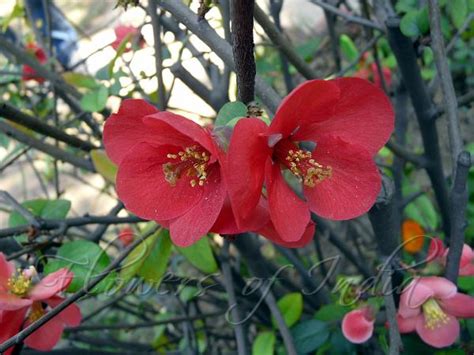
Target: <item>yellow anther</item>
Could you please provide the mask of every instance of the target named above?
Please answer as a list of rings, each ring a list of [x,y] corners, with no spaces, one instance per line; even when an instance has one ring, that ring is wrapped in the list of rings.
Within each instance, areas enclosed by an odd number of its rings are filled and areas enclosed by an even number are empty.
[[[449,319],[447,315],[441,308],[438,303],[433,299],[431,298],[423,304],[422,307],[425,320],[425,327],[432,330],[440,327],[444,324],[448,323]]]
[[[300,149],[295,151],[290,149],[285,159],[288,163],[288,167],[293,174],[297,177],[301,179],[304,185],[309,187],[313,187],[325,179],[332,176],[332,167],[325,167],[318,163],[312,158],[312,154],[308,151],[304,151]]]
[[[175,186],[177,181],[182,175],[184,173],[185,175],[193,178],[190,182],[190,186],[194,187],[198,185],[203,186],[204,182],[207,178],[207,163],[210,159],[208,152],[198,150],[198,146],[191,146],[184,149],[176,154],[167,154],[168,159],[177,159],[179,156],[179,162],[173,163],[169,162],[164,164],[162,166],[166,181],[172,186]],[[199,180],[199,183],[196,181]]]
[[[29,322],[34,322],[39,319],[46,313],[41,303],[37,301],[32,303],[31,311],[28,317],[28,319],[31,321]]]
[[[20,268],[17,271],[17,275],[10,277],[7,282],[7,286],[10,293],[14,294],[20,297],[21,297],[25,296],[28,292],[30,288],[31,284],[31,277],[27,274],[22,272]]]

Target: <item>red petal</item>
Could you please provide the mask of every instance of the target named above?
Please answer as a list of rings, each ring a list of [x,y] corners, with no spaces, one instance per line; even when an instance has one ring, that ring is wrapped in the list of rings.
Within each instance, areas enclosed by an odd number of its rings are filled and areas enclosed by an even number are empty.
[[[403,291],[400,298],[399,313],[402,317],[407,318],[415,317],[420,314],[422,304],[435,294],[433,292],[430,288],[419,283],[419,279],[414,279]]]
[[[337,136],[352,144],[361,146],[373,155],[387,142],[394,128],[394,112],[389,99],[382,90],[365,80],[357,78],[342,78],[330,81],[340,89],[340,97],[336,104],[332,103],[333,114],[318,115],[311,121],[314,123],[303,126],[294,136],[294,140],[312,140],[318,143],[327,135]]]
[[[282,239],[282,237],[276,232],[275,228],[271,222],[270,222],[264,227],[259,230],[258,233],[268,239],[277,244],[287,248],[300,248],[305,246],[314,239],[315,231],[315,224],[311,220],[307,227],[300,240],[293,242],[288,242]]]
[[[421,313],[417,316],[406,318],[402,317],[401,315],[397,314],[397,320],[398,326],[400,333],[408,333],[412,332],[416,330],[416,324],[419,317],[422,317]]]
[[[266,183],[268,194],[268,200],[271,219],[276,230],[283,240],[287,242],[295,242],[301,240],[310,220],[310,213],[307,204],[299,198],[289,186],[282,176],[279,164],[274,164],[268,159],[266,170]]]
[[[143,120],[146,126],[151,127],[155,127],[154,131],[163,130],[163,123],[167,124],[175,130],[176,134],[172,137],[170,132],[164,132],[160,134],[160,140],[167,139],[166,143],[178,145],[178,140],[185,141],[189,139],[191,145],[196,143],[203,147],[211,153],[216,155],[216,149],[212,139],[208,131],[196,123],[182,116],[168,112],[163,111],[150,115]],[[182,143],[188,145],[190,143]]]
[[[263,121],[254,118],[240,119],[235,127],[230,143],[225,168],[225,178],[233,210],[238,224],[243,224],[243,221],[251,216],[260,199],[263,185],[266,160],[271,156],[271,149],[268,147],[266,139],[262,135],[268,128]]]
[[[357,344],[363,343],[367,341],[372,336],[374,328],[374,320],[367,319],[364,311],[360,309],[355,310],[350,312],[345,315],[342,322],[342,331],[345,337],[350,341]]]
[[[431,289],[434,295],[434,297],[441,300],[453,297],[457,293],[457,289],[456,285],[444,277],[431,276],[429,277],[422,277],[418,279],[419,284]]]
[[[327,117],[330,117],[338,100],[340,95],[340,91],[337,85],[333,81],[315,80],[311,80],[303,83],[293,90],[281,103],[269,128],[269,134],[281,133],[285,139],[291,134],[300,126],[315,121],[323,120]]]
[[[451,345],[455,342],[459,335],[460,329],[459,321],[455,317],[449,316],[448,323],[439,323],[439,326],[433,329],[426,328],[425,319],[423,315],[417,319],[416,328],[417,332],[423,341],[428,344],[432,346],[437,348],[441,348],[446,347]]]
[[[0,252],[0,290],[6,290],[7,286],[8,280],[14,272],[15,270],[14,264],[10,262],[8,262],[4,254]]]
[[[24,320],[26,313],[28,309],[24,308],[19,310],[14,311],[0,312],[1,317],[0,318],[0,344],[4,343],[7,340],[19,332]],[[5,355],[10,355],[14,347],[10,347],[5,353]]]
[[[3,292],[0,292],[0,312],[5,311],[13,311],[30,306],[33,302],[29,299],[24,299],[12,294]]]
[[[73,280],[74,274],[67,269],[63,268],[46,276],[36,285],[33,288],[29,293],[28,297],[32,300],[36,301],[39,300],[45,300],[49,298],[66,289]]]
[[[222,208],[226,195],[225,186],[221,180],[221,174],[216,166],[209,173],[206,183],[205,183],[201,200],[191,209],[183,215],[170,222],[170,235],[174,243],[181,247],[186,247],[196,242],[208,233],[215,222]]]
[[[61,338],[64,328],[64,324],[58,317],[54,317],[44,325],[39,328],[33,333],[24,340],[24,343],[29,347],[36,350],[45,351],[51,351]],[[32,323],[28,320],[24,326],[27,326]]]
[[[172,219],[184,214],[196,204],[200,199],[202,195],[202,188],[192,188],[187,177],[182,177],[176,180],[176,186],[172,186],[165,179],[162,166],[166,152],[169,152],[169,146],[156,147],[146,143],[140,143],[135,146],[126,156],[120,164],[116,181],[117,183],[116,189],[120,199],[124,202],[126,208],[141,218],[159,221]]]
[[[304,192],[311,210],[322,217],[335,220],[344,220],[357,217],[368,211],[373,205],[381,187],[381,178],[377,168],[370,154],[360,147],[347,143],[339,138],[328,136],[319,143],[313,153],[313,158],[321,165],[332,168],[332,176],[325,179],[314,187],[305,187]]]
[[[119,164],[128,151],[136,144],[143,141],[148,141],[152,142],[153,138],[156,133],[148,127],[143,124],[142,118],[153,113],[157,112],[157,109],[143,100],[135,99],[127,99],[122,102],[118,112],[110,116],[105,123],[103,135],[103,141],[107,154],[112,161]]]
[[[77,326],[81,323],[82,317],[80,309],[77,305],[73,303],[62,311],[56,316],[66,325],[73,327]],[[65,300],[64,298],[57,296],[46,300],[46,303],[52,308],[56,307]]]
[[[449,314],[456,317],[461,318],[474,318],[474,297],[462,293],[458,293],[454,296],[440,301],[439,302],[443,310],[444,310]]]

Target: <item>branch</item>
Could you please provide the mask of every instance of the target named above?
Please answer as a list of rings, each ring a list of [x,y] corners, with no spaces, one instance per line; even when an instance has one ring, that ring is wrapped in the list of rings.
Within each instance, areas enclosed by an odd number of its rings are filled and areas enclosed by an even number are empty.
[[[321,0],[310,0],[312,3],[321,7],[327,11],[343,18],[350,22],[356,23],[358,24],[384,32],[384,28],[378,24],[372,21],[366,19],[362,17],[356,16],[350,14],[340,10],[336,7],[329,4]]]
[[[78,157],[54,146],[37,140],[4,122],[0,121],[0,131],[7,135],[24,144],[36,149],[57,159],[71,164],[79,168],[85,169],[90,172],[95,172],[95,169],[93,165],[90,161]]]
[[[87,152],[99,148],[87,141],[82,140],[74,136],[69,135],[59,128],[46,124],[35,118],[19,110],[10,104],[4,102],[0,104],[0,116],[8,120],[24,126],[36,132],[56,139],[69,145],[83,150]]]
[[[464,241],[464,231],[466,227],[466,220],[465,215],[468,199],[467,180],[471,163],[471,158],[469,152],[463,151],[459,154],[457,162],[454,182],[451,194],[451,216],[452,220],[451,229],[449,237],[449,251],[447,257],[445,276],[450,280],[456,284]]]
[[[153,30],[154,44],[154,51],[156,72],[157,86],[157,98],[158,96],[157,108],[160,110],[164,110],[166,105],[166,95],[164,83],[163,78],[163,63],[162,52],[161,29],[162,27],[160,17],[157,13],[157,0],[148,0],[148,12],[150,16]]]
[[[129,254],[140,244],[153,234],[156,230],[155,228],[146,235],[136,240],[119,255],[101,274],[101,275],[87,284],[82,289],[66,299],[39,319],[26,327],[21,331],[1,344],[0,347],[0,353],[2,353],[12,346],[20,343],[26,338],[59,314],[72,304],[84,296],[109,275],[109,273],[114,271]]]
[[[418,167],[425,168],[428,166],[428,162],[425,156],[418,154],[412,152],[403,146],[398,144],[393,140],[389,140],[386,144],[387,148],[391,150],[394,154],[402,158],[407,161],[412,163]]]
[[[389,17],[386,23],[388,32],[388,40],[397,61],[402,76],[403,82],[407,90],[413,104],[423,140],[424,154],[428,161],[428,166],[425,168],[432,184],[443,221],[443,230],[447,236],[450,231],[450,214],[447,184],[444,175],[436,125],[434,117],[436,112],[423,81],[415,52],[411,40],[402,34],[399,27],[400,22],[398,18],[394,17]]]
[[[244,103],[248,104],[254,100],[255,96],[255,85],[256,67],[254,55],[253,24],[254,0],[232,0],[231,5],[232,37],[232,46],[235,65],[235,69],[237,77],[238,100]]]
[[[159,4],[164,9],[169,12],[180,22],[184,25],[199,38],[225,62],[231,69],[235,70],[235,65],[232,53],[232,49],[229,43],[218,35],[209,25],[206,21],[197,22],[197,15],[193,12],[182,2],[174,0],[160,0]],[[280,96],[276,92],[273,88],[268,85],[262,78],[256,76],[255,88],[257,95],[268,108],[270,111],[275,112],[281,100]]]
[[[460,131],[460,127],[457,107],[458,107],[457,101],[450,70],[448,64],[443,37],[441,30],[440,19],[440,10],[437,0],[429,0],[430,26],[433,53],[442,89],[444,104],[448,119],[448,129],[451,152],[453,162],[457,162],[458,157],[461,152],[463,144]]]

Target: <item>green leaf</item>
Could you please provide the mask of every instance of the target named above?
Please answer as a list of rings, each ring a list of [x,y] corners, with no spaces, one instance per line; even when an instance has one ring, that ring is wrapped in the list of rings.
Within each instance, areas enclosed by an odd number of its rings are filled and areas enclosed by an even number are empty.
[[[418,12],[417,10],[413,10],[411,11],[406,13],[402,18],[400,22],[400,29],[403,34],[408,37],[416,37],[420,35],[420,30],[418,26]]]
[[[143,262],[141,267],[138,272],[138,275],[142,277],[146,281],[158,287],[167,269],[172,249],[172,243],[168,231],[163,228],[156,239],[155,237],[155,242],[150,252]]]
[[[329,336],[329,331],[327,327],[326,323],[315,319],[305,321],[301,322],[294,326],[291,330],[294,340],[296,348],[298,353],[309,353],[315,350],[325,343]]]
[[[467,0],[452,0],[447,3],[447,11],[451,20],[456,28],[459,29],[464,23],[468,15],[468,5]]]
[[[432,202],[426,195],[422,195],[407,205],[404,212],[406,217],[413,220],[417,222],[424,227],[434,231],[440,223],[439,216]],[[408,185],[403,186],[403,193],[405,197],[419,190],[418,188]]]
[[[252,355],[273,355],[275,346],[276,338],[274,331],[266,331],[264,332],[260,332],[255,339],[252,348]]]
[[[107,156],[104,151],[100,150],[92,150],[90,153],[92,161],[97,172],[108,181],[115,184],[115,181],[118,168]]]
[[[163,246],[163,250],[155,249],[155,246],[161,237],[168,238],[168,234],[163,232],[163,229],[160,229],[143,241],[128,255],[124,261],[123,266],[120,272],[120,277],[125,283],[135,276],[139,275],[141,270],[149,256],[153,253],[153,258],[156,262],[162,252],[163,254],[163,259],[157,267],[159,273],[155,274],[150,270],[150,265],[147,263],[147,270],[143,271],[143,275],[150,278],[150,280],[155,280],[156,276],[163,270],[162,262],[166,261],[167,265],[166,249],[166,241],[161,241],[160,246]],[[150,223],[144,233],[154,227],[155,223]]]
[[[421,9],[417,11],[416,23],[419,30],[421,34],[426,34],[429,32],[430,28],[429,17],[429,13],[428,6],[426,5],[421,8]]]
[[[458,279],[458,287],[464,290],[469,293],[472,291],[474,291],[474,276],[460,276]]]
[[[0,18],[1,30],[3,32],[5,32],[12,21],[17,18],[21,18],[25,17],[24,8],[20,1],[16,1],[16,2],[13,9],[8,16],[4,18]]]
[[[342,34],[339,39],[339,40],[341,51],[344,56],[347,60],[351,62],[356,60],[359,56],[359,52],[351,38],[345,34]]]
[[[216,118],[215,123],[216,126],[224,126],[228,124],[232,119],[246,117],[247,113],[247,108],[245,104],[241,102],[237,101],[235,102],[229,102],[223,105],[219,111]]]
[[[90,91],[83,96],[80,103],[83,110],[89,112],[97,112],[102,110],[105,108],[108,97],[108,90],[105,86],[101,85],[95,89]]]
[[[78,240],[63,244],[59,249],[54,259],[50,258],[44,269],[45,274],[49,274],[63,268],[67,268],[74,273],[74,278],[66,292],[77,292],[94,279],[101,276],[103,272],[110,263],[110,259],[103,249],[96,244],[92,242],[84,240]],[[92,293],[99,293],[104,292],[113,284],[116,274],[111,272],[107,277],[98,284],[92,291]]]
[[[37,199],[32,200],[24,201],[21,205],[31,212],[34,216],[39,217],[45,219],[62,219],[66,217],[69,211],[72,203],[68,200],[59,199],[57,200]],[[9,226],[12,227],[28,224],[28,222],[18,211],[13,211],[9,217]]]
[[[332,353],[337,354],[344,354],[348,355],[357,354],[355,345],[349,342],[344,336],[340,328],[337,328],[331,335],[330,342],[332,346]]]
[[[100,85],[96,80],[94,77],[87,75],[79,73],[71,72],[66,72],[63,76],[64,80],[68,83],[72,85],[80,88],[95,89],[99,87]]]
[[[329,304],[327,305],[323,305],[315,314],[315,318],[321,321],[332,321],[341,320],[344,316],[346,313],[350,311],[350,307],[344,306],[337,304]]]
[[[217,271],[218,267],[210,245],[208,237],[205,236],[197,242],[190,246],[184,248],[176,246],[175,247],[191,264],[201,271],[205,273],[213,273]]]
[[[279,300],[277,304],[280,311],[281,312],[287,326],[290,327],[294,325],[300,318],[303,310],[303,298],[300,293],[294,292],[296,293],[290,293],[286,295]],[[272,316],[272,324],[276,329],[277,325],[276,321]]]

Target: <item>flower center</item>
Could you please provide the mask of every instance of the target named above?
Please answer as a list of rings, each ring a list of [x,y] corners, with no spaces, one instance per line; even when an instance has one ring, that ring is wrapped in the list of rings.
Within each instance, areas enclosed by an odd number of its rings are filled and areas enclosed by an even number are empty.
[[[184,151],[180,151],[176,154],[167,154],[167,158],[173,160],[162,165],[165,179],[171,186],[175,186],[177,181],[184,173],[189,177],[191,177],[190,184],[193,188],[198,185],[203,186],[207,178],[207,168],[210,157],[206,151],[201,150],[196,146],[186,147]]]
[[[32,276],[33,277],[36,272],[33,266],[28,269],[23,271],[20,269],[17,270],[17,274],[12,276],[8,279],[7,284],[8,290],[13,294],[22,297],[26,295],[30,289]]]
[[[425,319],[425,324],[426,328],[433,330],[434,329],[440,327],[444,324],[447,324],[449,319],[445,312],[441,308],[435,300],[431,298],[422,305],[423,312]]]
[[[33,323],[34,322],[42,317],[46,312],[41,302],[37,301],[36,301],[32,304],[30,313],[28,317],[28,320]]]
[[[310,187],[314,187],[315,185],[332,176],[332,168],[329,166],[323,166],[314,160],[311,152],[306,150],[300,149],[292,142],[287,140],[285,140],[278,143],[275,148],[275,153],[277,160],[285,166],[298,178],[302,181],[305,186]]]

